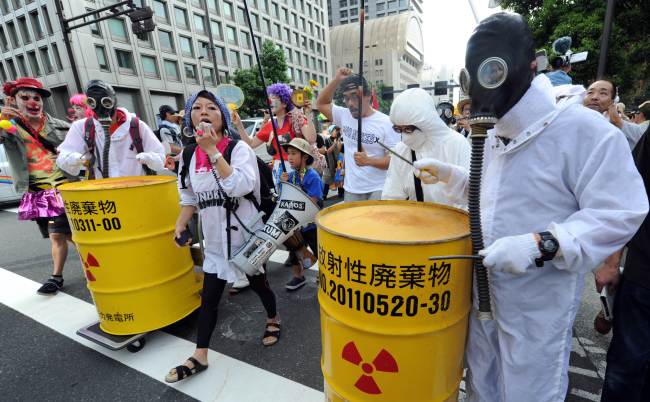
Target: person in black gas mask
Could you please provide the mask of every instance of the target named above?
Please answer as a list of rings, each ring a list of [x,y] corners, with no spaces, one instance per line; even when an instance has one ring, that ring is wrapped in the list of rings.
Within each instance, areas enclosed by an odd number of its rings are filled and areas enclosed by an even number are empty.
[[[85,93],[88,98],[88,104],[95,114],[96,119],[90,118],[81,119],[73,123],[64,142],[57,148],[60,152],[56,164],[65,171],[73,175],[78,175],[82,166],[87,166],[89,179],[115,177],[147,175],[164,170],[165,153],[162,145],[148,125],[124,108],[118,108],[116,94],[112,86],[102,80],[90,80],[86,86]]]
[[[449,196],[465,199],[469,190],[472,226],[488,247],[473,247],[483,259],[481,265],[489,274],[489,287],[479,279],[479,268],[475,272],[477,291],[473,292],[474,308],[470,318],[466,355],[468,397],[470,401],[563,401],[569,384],[567,370],[572,342],[572,325],[580,304],[584,275],[625,244],[635,233],[647,213],[648,203],[641,178],[636,169],[624,137],[597,113],[572,102],[556,106],[553,89],[546,75],[535,76],[536,66],[532,35],[524,19],[519,14],[497,13],[481,22],[468,42],[465,67],[461,83],[472,100],[470,121],[473,137],[483,135],[484,145],[473,145],[471,181],[466,170],[434,159],[415,161],[423,183],[446,182]],[[487,317],[481,309],[480,288],[488,290]],[[471,204],[478,193],[480,210],[472,211]],[[484,169],[474,170],[475,158],[483,162]],[[491,304],[493,319],[488,319]],[[485,132],[493,124],[494,130]]]

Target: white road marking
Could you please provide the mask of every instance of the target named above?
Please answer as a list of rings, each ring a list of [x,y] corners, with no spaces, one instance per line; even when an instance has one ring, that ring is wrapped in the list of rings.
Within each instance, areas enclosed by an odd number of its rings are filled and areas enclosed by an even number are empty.
[[[584,346],[584,348],[587,352],[595,354],[606,354],[607,352],[607,351],[599,347],[593,346]]]
[[[288,251],[284,250],[276,250],[271,256],[269,259],[270,262],[273,262],[279,264],[283,264],[284,262],[288,257]],[[313,266],[309,268],[309,270],[316,271],[318,271],[318,262],[316,262]]]
[[[572,340],[573,345],[572,346],[572,351],[579,355],[581,357],[586,357],[586,353],[582,346],[578,340],[577,338],[573,337]]]
[[[585,345],[594,345],[594,342],[588,338],[580,337],[578,338],[581,343]]]
[[[569,366],[568,371],[571,373],[577,374],[593,378],[599,378],[598,374],[596,371],[572,366]]]
[[[97,314],[94,305],[61,292],[53,297],[37,296],[36,291],[40,284],[4,269],[0,268],[0,302],[26,316],[81,344],[182,392],[201,401],[223,401],[227,402],[258,401],[280,402],[307,401],[322,402],[324,398],[323,393],[301,384],[214,351],[209,354],[210,369],[193,378],[171,385],[164,383],[164,377],[171,368],[185,361],[194,352],[195,344],[186,340],[158,331],[150,333],[147,337],[147,346],[135,355],[125,350],[113,352],[76,335],[77,330],[97,320]],[[251,345],[251,347],[263,347],[260,345]]]
[[[596,402],[600,402],[600,395],[585,391],[580,389],[572,388],[570,392],[570,394],[576,396],[589,400]]]
[[[1,211],[16,213],[18,213],[18,207],[14,207],[16,208],[10,208],[2,209]]]
[[[598,373],[600,377],[604,379],[606,371],[606,367],[607,365],[606,360],[603,360],[599,362]]]

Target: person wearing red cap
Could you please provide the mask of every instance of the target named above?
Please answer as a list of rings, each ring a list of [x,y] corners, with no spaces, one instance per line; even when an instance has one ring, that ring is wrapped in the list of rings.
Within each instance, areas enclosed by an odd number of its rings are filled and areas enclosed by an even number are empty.
[[[0,129],[0,143],[4,143],[9,163],[13,170],[15,179],[14,184],[16,191],[24,193],[18,211],[19,220],[32,220],[36,222],[43,237],[49,238],[52,246],[53,270],[52,276],[36,291],[42,295],[54,295],[63,287],[62,273],[68,250],[68,241],[71,241],[71,232],[65,213],[63,202],[56,188],[61,184],[77,179],[62,171],[56,164],[57,148],[65,138],[69,126],[67,122],[53,118],[44,111],[43,100],[51,95],[50,91],[44,88],[41,82],[34,78],[22,77],[14,81],[4,82],[3,91],[6,96],[6,106],[2,109],[0,119],[11,121],[11,129]]]

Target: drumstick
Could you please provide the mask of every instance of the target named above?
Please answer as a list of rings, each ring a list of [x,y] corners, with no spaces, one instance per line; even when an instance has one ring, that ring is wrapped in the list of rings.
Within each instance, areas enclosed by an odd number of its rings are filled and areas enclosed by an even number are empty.
[[[384,144],[378,139],[376,137],[375,142],[376,142],[381,146],[384,148],[393,155],[397,157],[406,163],[412,166],[413,166],[413,162],[408,160],[394,151]]]

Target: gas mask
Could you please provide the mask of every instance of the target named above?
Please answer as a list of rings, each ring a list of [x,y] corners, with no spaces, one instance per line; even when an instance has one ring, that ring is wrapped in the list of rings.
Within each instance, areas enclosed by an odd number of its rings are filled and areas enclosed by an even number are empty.
[[[471,97],[471,118],[486,118],[493,121],[502,117],[520,100],[528,89],[534,77],[535,71],[531,64],[535,59],[534,43],[529,27],[521,15],[505,13],[497,13],[484,20],[479,24],[470,38],[467,45],[465,68],[461,71],[460,82],[462,90]]]
[[[438,114],[441,119],[446,125],[455,124],[455,119],[453,115],[453,108],[454,108],[452,104],[448,102],[440,102],[436,108]]]
[[[117,109],[117,101],[115,92],[111,85],[101,80],[90,80],[86,86],[85,93],[88,97],[87,101],[88,105],[96,115],[100,121],[105,120],[110,120]]]

